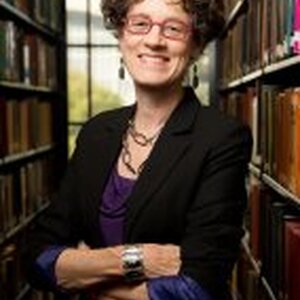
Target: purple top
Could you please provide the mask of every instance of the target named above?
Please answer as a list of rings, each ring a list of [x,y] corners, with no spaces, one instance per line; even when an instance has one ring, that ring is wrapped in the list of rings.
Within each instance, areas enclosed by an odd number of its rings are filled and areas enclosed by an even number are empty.
[[[110,176],[107,184],[103,194],[102,201],[100,208],[100,226],[102,234],[104,246],[111,246],[121,244],[123,243],[123,228],[124,218],[126,210],[126,200],[131,193],[135,183],[135,180],[123,177],[120,176],[115,167]]]
[[[100,208],[100,227],[103,238],[103,246],[111,246],[123,243],[123,232],[124,218],[126,210],[126,200],[131,193],[136,181],[119,175],[116,169],[113,169],[104,191]],[[189,277],[181,275],[152,279],[147,281],[148,295],[150,300],[213,300],[207,292],[202,287]],[[44,276],[57,290],[54,268],[55,263],[59,255],[67,247],[57,246],[52,246],[43,252],[38,258],[36,262],[36,266],[42,276]]]

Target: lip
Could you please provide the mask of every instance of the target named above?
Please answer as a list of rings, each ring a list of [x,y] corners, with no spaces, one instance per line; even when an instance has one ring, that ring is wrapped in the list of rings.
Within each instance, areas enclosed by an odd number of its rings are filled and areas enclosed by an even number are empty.
[[[156,54],[154,54],[142,53],[138,55],[138,58],[142,60],[143,61],[147,62],[160,63],[164,63],[169,62],[170,58],[164,55]]]

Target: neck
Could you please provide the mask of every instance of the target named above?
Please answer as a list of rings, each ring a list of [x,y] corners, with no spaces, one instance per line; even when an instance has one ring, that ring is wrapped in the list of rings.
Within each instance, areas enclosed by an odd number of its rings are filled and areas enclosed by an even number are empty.
[[[146,133],[150,133],[160,126],[165,123],[175,108],[181,100],[183,96],[184,91],[182,86],[162,88],[156,89],[151,87],[147,88],[142,88],[137,86],[136,89],[137,104],[137,108],[135,118],[135,125],[137,129],[141,131]]]

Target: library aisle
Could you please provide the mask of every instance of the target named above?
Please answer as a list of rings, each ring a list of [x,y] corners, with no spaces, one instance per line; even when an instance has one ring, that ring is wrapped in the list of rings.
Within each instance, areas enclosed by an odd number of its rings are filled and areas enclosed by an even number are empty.
[[[272,0],[228,1],[227,10],[233,12],[232,17],[237,16],[234,26],[224,34],[219,50],[222,60],[220,67],[220,106],[223,111],[240,119],[251,127],[254,140],[252,159],[249,169],[249,193],[248,210],[245,220],[246,233],[242,246],[242,254],[234,272],[233,292],[235,299],[260,300],[280,300],[285,299],[300,300],[300,140],[300,0]]]
[[[26,229],[38,214],[42,213],[47,207],[50,194],[56,189],[60,176],[66,165],[67,160],[66,99],[64,14],[66,4],[61,0],[44,0],[34,1],[17,0],[13,1],[0,1],[0,300],[24,299],[41,300],[51,299],[50,295],[32,290],[26,282],[20,266],[21,253],[23,246]]]

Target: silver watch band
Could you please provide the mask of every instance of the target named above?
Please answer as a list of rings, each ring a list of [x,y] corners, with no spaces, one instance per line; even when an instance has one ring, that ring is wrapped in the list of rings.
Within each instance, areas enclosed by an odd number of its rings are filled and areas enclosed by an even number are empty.
[[[138,244],[125,244],[124,247],[122,254],[122,261],[123,273],[126,280],[130,282],[142,280],[144,277],[144,272],[143,255],[142,246]]]

